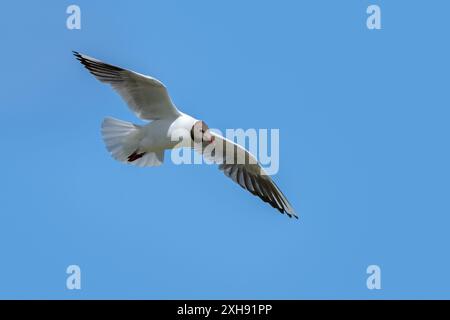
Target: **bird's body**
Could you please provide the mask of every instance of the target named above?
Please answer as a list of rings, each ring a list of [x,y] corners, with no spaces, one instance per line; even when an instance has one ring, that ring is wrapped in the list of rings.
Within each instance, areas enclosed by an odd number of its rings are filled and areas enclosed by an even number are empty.
[[[74,52],[77,59],[100,81],[111,85],[122,97],[139,118],[152,121],[144,125],[136,125],[132,123],[108,117],[102,122],[102,135],[107,149],[116,160],[140,166],[157,166],[163,163],[165,150],[180,147],[192,147],[206,157],[212,156],[203,151],[205,147],[211,147],[215,151],[214,160],[220,165],[219,169],[242,187],[290,217],[297,217],[292,207],[286,198],[270,177],[266,175],[254,156],[244,148],[225,138],[215,133],[211,132],[204,122],[182,112],[178,110],[172,102],[165,86],[157,79],[102,62],[96,59]],[[243,163],[235,160],[239,158],[247,160]]]
[[[162,119],[152,121],[140,129],[141,137],[140,145],[143,151],[150,152],[155,150],[172,149],[178,145],[179,141],[174,141],[173,137],[176,135],[176,132],[184,132],[188,134],[194,124],[198,120],[186,114],[181,114],[177,117]],[[189,136],[185,136],[181,141],[189,141]]]
[[[156,166],[162,164],[164,157],[164,151],[168,149],[172,149],[176,147],[191,147],[188,143],[190,140],[189,133],[192,127],[198,120],[186,114],[180,113],[181,114],[166,118],[154,120],[145,125],[141,126],[135,125],[131,123],[109,117],[105,119],[102,125],[102,131],[106,146],[115,159],[124,162],[132,162],[129,157],[133,155],[131,159],[137,160],[142,157],[143,159],[134,163],[139,166]],[[180,140],[173,138],[178,137]]]

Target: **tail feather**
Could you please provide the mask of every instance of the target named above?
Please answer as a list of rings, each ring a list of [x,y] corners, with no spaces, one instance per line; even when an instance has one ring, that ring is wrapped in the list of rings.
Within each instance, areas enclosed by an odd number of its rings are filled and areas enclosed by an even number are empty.
[[[164,152],[163,150],[155,152],[140,152],[139,149],[140,138],[139,131],[141,126],[117,119],[109,117],[104,119],[101,130],[103,139],[107,149],[115,159],[119,161],[136,165],[141,167],[148,166],[157,166],[162,164],[164,159]]]
[[[128,158],[137,148],[139,141],[137,138],[137,133],[140,127],[129,122],[124,121],[108,117],[109,118],[105,118],[102,124],[102,136],[107,149],[115,159],[119,161],[126,162]]]

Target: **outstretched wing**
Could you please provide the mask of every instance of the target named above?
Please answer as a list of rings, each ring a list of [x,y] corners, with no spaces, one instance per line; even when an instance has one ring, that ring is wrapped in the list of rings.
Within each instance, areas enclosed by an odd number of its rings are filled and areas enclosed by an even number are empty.
[[[219,164],[219,168],[224,174],[242,187],[280,211],[281,213],[285,213],[290,217],[298,218],[293,208],[285,196],[271,178],[265,173],[263,168],[258,163],[255,157],[243,147],[229,140],[214,132],[210,132],[215,138],[212,146],[197,146],[196,151],[202,153],[204,157]]]
[[[74,51],[74,55],[99,81],[109,84],[113,87],[126,102],[139,118],[147,120],[154,120],[172,117],[180,115],[180,113],[172,102],[167,90],[165,86],[157,79],[115,66],[101,62],[101,61]]]

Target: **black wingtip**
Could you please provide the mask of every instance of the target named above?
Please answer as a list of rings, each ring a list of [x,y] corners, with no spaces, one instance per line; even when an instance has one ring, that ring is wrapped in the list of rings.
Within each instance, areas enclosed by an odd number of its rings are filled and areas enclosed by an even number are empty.
[[[300,218],[294,213],[290,213],[285,210],[284,209],[282,213],[286,213],[286,215],[290,218],[294,218],[298,220]]]
[[[80,53],[76,51],[72,51],[73,55],[75,56],[77,60],[82,61],[83,59],[82,53],[81,55]]]
[[[73,54],[78,61],[82,63],[83,62],[83,58],[81,54],[80,53],[76,51],[72,51]]]
[[[296,213],[291,213],[291,216],[296,219],[298,220],[299,218]]]

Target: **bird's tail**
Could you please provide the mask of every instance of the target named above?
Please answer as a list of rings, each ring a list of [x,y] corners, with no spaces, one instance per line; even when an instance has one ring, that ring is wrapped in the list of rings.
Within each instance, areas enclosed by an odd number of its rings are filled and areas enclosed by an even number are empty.
[[[139,150],[140,135],[139,134],[142,127],[128,122],[109,117],[108,117],[103,120],[101,130],[103,139],[107,149],[115,159],[122,162],[134,164],[140,166],[155,166],[160,165],[163,161],[164,154],[163,151],[159,152],[144,152]]]
[[[128,158],[136,149],[138,145],[137,133],[140,127],[129,122],[124,121],[113,118],[108,117],[103,120],[101,130],[103,139],[107,149],[116,160],[124,162],[127,162]]]

